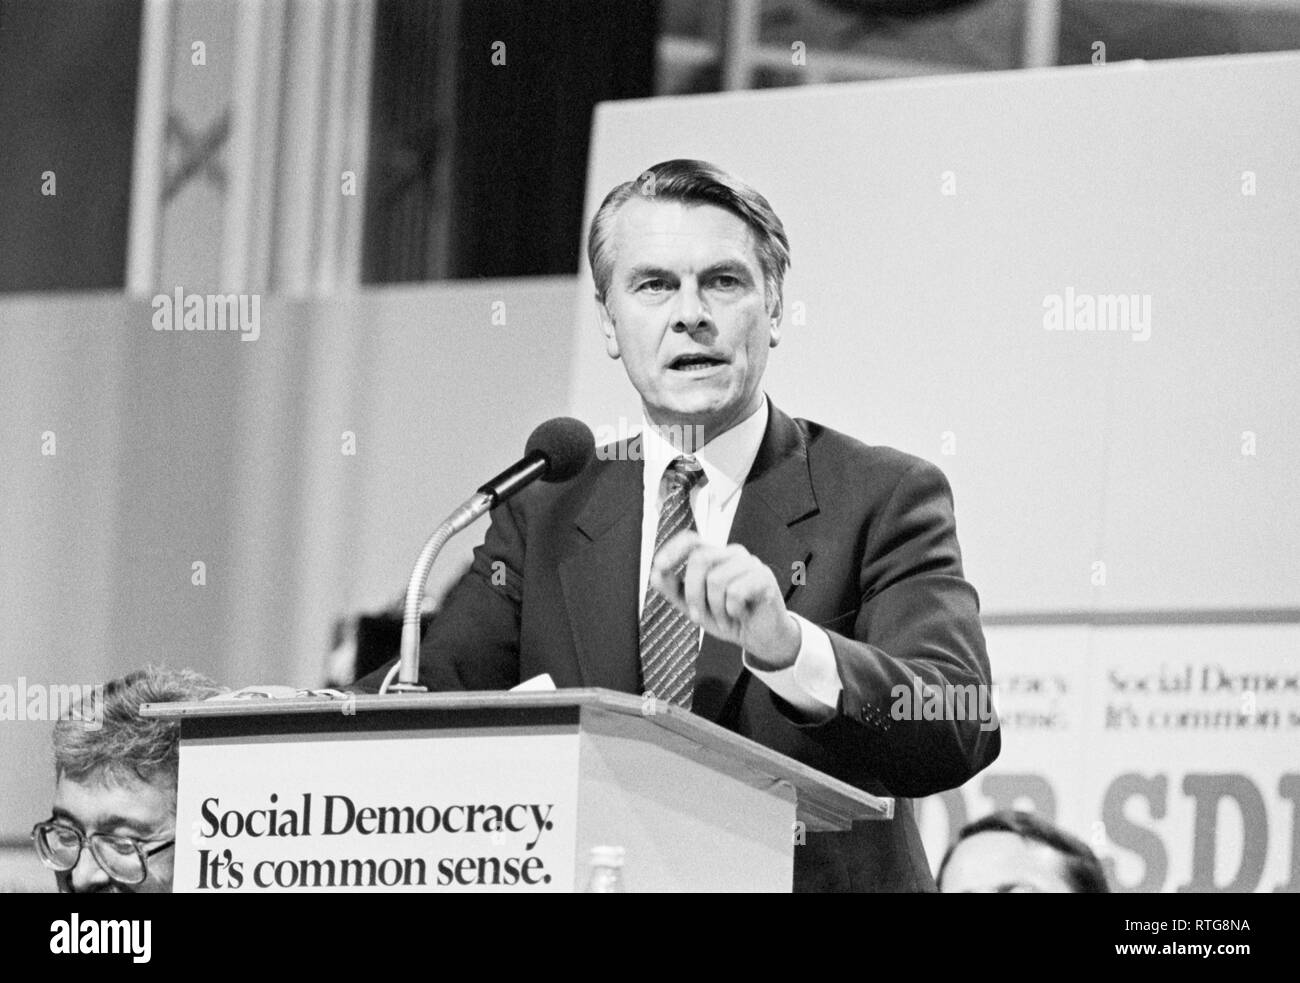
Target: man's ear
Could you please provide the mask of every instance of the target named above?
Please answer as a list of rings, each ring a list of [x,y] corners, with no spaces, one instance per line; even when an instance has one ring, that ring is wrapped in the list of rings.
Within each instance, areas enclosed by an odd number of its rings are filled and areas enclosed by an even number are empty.
[[[612,317],[604,301],[600,296],[595,296],[598,319],[600,328],[605,338],[606,351],[610,358],[616,360],[620,358],[620,352]]]
[[[769,348],[776,348],[781,339],[781,324],[783,316],[783,299],[778,295],[769,312],[770,327],[769,334]]]

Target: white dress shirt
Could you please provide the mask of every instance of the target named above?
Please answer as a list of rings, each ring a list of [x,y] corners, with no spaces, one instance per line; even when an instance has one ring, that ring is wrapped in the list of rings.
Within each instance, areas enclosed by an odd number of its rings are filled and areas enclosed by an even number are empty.
[[[689,497],[698,534],[708,543],[726,546],[745,482],[754,462],[768,424],[769,408],[765,397],[758,409],[743,421],[701,447],[693,430],[659,429],[643,418],[642,434],[643,474],[643,518],[640,561],[641,594],[637,613],[643,610],[661,509],[667,490],[665,472],[671,462],[683,454],[693,455],[703,468],[705,479],[694,486]],[[801,646],[794,665],[778,671],[760,670],[751,665],[747,653],[742,651],[742,664],[775,693],[812,718],[830,718],[837,709],[842,686],[829,636],[818,626],[791,612],[801,631]]]

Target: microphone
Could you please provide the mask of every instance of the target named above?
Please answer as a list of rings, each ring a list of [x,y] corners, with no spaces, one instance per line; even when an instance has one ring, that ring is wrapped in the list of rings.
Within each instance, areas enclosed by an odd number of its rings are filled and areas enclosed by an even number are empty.
[[[537,478],[550,482],[562,482],[574,477],[587,465],[594,453],[594,438],[590,429],[580,421],[565,416],[547,421],[536,428],[527,441],[524,458],[479,487],[476,491],[493,496],[492,506],[500,504]]]
[[[400,659],[386,677],[379,692],[423,692],[427,689],[418,683],[418,670],[420,631],[420,607],[428,577],[435,559],[447,541],[493,507],[502,503],[536,480],[559,482],[569,480],[584,469],[594,455],[594,438],[591,429],[576,419],[560,416],[538,426],[529,437],[523,458],[482,485],[439,526],[425,543],[412,570],[405,597]],[[399,677],[392,682],[394,671]]]

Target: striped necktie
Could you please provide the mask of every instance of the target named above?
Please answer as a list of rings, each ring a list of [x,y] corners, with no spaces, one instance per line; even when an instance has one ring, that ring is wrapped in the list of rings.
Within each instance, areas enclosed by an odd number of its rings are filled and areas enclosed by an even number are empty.
[[[664,595],[647,584],[645,602],[640,622],[640,652],[644,693],[689,710],[694,686],[696,657],[699,649],[700,628],[672,605]],[[703,469],[693,457],[685,456],[674,460],[666,470],[668,490],[661,508],[655,542],[655,553],[672,536],[682,531],[696,529],[690,502],[690,492],[694,485],[704,479]]]

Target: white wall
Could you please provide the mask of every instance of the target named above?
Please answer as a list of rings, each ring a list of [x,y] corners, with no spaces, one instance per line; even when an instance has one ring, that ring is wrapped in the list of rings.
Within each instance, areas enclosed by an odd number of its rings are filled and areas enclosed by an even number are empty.
[[[769,364],[769,392],[783,408],[875,443],[894,445],[940,463],[954,485],[967,569],[989,613],[1229,607],[1300,607],[1300,511],[1279,505],[1296,501],[1300,432],[1293,425],[1300,383],[1300,128],[1292,122],[1300,97],[1300,57],[1289,54],[1085,67],[606,104],[598,110],[589,178],[588,216],[609,188],[667,157],[698,157],[738,173],[762,191],[785,221],[794,256],[786,290],[786,337]],[[1153,329],[1144,343],[1127,334],[1047,332],[1043,298],[1069,287],[1083,294],[1150,294]],[[624,376],[597,345],[589,273],[581,278],[573,402],[592,421],[638,410]],[[1257,195],[1242,196],[1242,173],[1256,173]],[[1241,434],[1255,432],[1258,453],[1244,458]],[[1092,563],[1106,563],[1106,586],[1094,586]],[[956,179],[956,195],[941,193],[945,171]],[[955,440],[955,455],[942,453],[945,431]]]
[[[0,635],[0,686],[102,683],[149,662],[191,667],[233,686],[264,682],[319,685],[334,618],[387,605],[400,595],[424,537],[480,483],[519,457],[531,428],[566,409],[572,346],[572,277],[367,290],[348,297],[296,302],[262,297],[260,338],[248,343],[235,334],[155,332],[149,301],[107,294],[0,297]],[[51,777],[48,722],[0,720],[0,840],[20,836],[46,814]],[[480,528],[453,541],[435,569],[431,590],[442,588],[483,535]],[[193,562],[206,563],[206,586],[192,584]],[[356,455],[342,454],[344,430],[355,434]],[[45,432],[55,433],[55,455],[41,454]]]

